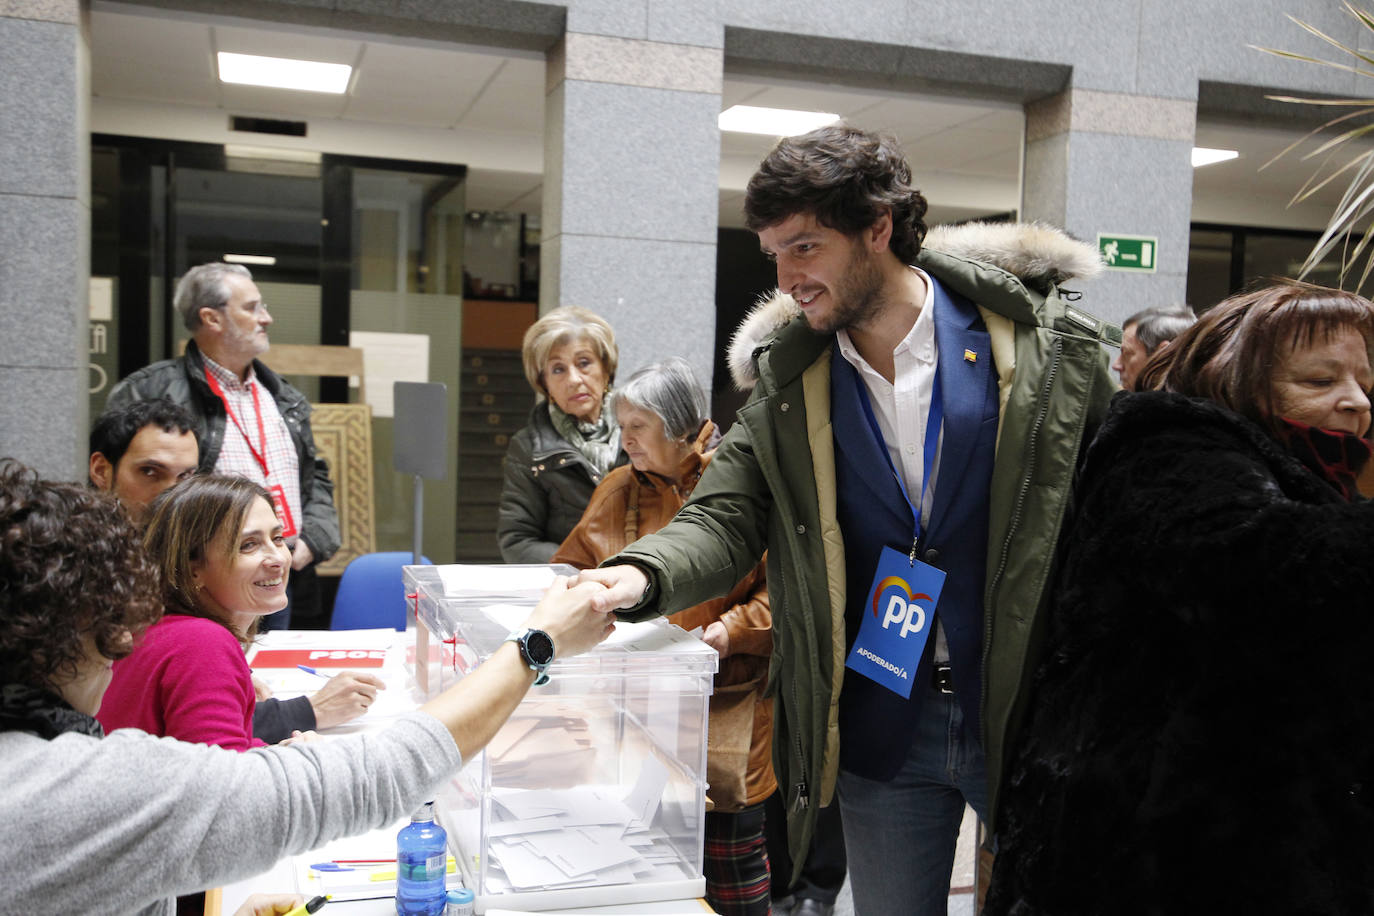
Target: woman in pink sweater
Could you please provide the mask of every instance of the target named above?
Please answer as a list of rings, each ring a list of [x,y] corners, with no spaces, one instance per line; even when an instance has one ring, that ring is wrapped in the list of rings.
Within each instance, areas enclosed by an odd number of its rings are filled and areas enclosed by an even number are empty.
[[[144,538],[145,549],[159,566],[165,616],[148,630],[131,655],[115,663],[113,678],[97,717],[107,732],[131,726],[152,734],[241,751],[264,745],[252,733],[255,693],[244,654],[261,617],[284,608],[291,556],[267,490],[243,478],[210,476],[193,478],[171,489],[154,505]]]

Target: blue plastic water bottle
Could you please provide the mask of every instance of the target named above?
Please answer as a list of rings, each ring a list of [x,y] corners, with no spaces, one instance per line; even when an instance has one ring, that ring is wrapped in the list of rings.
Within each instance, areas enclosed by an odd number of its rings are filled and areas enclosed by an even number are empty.
[[[401,916],[443,916],[446,904],[446,831],[434,821],[433,801],[424,803],[411,817],[411,823],[397,833],[397,878],[396,911]]]

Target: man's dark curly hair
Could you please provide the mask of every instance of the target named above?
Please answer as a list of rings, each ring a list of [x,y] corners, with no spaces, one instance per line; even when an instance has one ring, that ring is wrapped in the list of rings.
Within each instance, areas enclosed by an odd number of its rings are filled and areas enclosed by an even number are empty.
[[[746,226],[756,233],[801,213],[810,213],[822,225],[852,236],[873,225],[886,210],[892,213],[891,251],[905,264],[914,263],[926,234],[926,200],[911,184],[911,172],[894,137],[873,134],[845,125],[829,125],[800,136],[781,139],[748,183],[744,208]]]
[[[84,486],[40,480],[36,472],[11,459],[0,459],[0,681],[54,690],[58,682],[75,676],[83,656],[83,636],[90,635],[100,653],[111,660],[125,657],[132,649],[132,639],[162,616],[156,570],[144,552],[139,534],[114,498]]]

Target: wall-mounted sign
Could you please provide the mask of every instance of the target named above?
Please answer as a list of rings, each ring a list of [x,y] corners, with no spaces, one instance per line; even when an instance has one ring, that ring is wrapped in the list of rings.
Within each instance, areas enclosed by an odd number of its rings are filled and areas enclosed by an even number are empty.
[[[1156,237],[1098,234],[1098,249],[1104,263],[1108,269],[1152,272],[1156,271],[1158,241]]]

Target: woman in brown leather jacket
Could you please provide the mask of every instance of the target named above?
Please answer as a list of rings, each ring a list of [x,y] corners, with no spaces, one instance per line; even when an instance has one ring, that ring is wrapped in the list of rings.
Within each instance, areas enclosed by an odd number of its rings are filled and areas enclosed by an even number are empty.
[[[772,646],[771,621],[763,561],[725,596],[673,614],[668,620],[688,630],[700,630],[701,638],[721,654],[711,701],[708,740],[708,796],[714,809],[706,814],[705,855],[706,898],[717,913],[744,916],[766,916],[770,904],[769,872],[764,847],[764,801],[777,788],[771,765],[772,700],[763,696]],[[619,552],[631,542],[666,525],[690,495],[710,459],[719,432],[706,416],[707,397],[685,360],[674,357],[636,372],[611,398],[621,430],[621,444],[631,463],[611,471],[596,489],[582,518],[552,558],[586,569]]]

